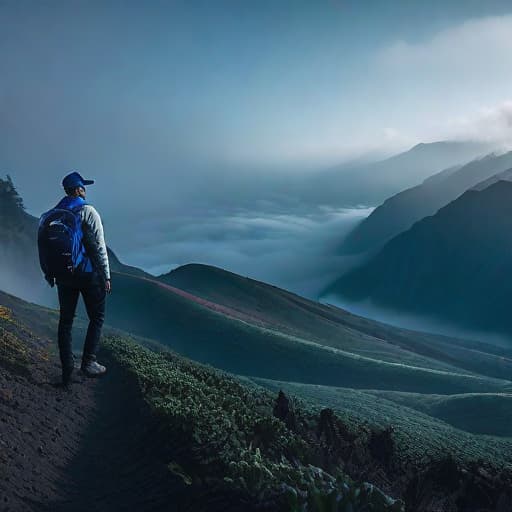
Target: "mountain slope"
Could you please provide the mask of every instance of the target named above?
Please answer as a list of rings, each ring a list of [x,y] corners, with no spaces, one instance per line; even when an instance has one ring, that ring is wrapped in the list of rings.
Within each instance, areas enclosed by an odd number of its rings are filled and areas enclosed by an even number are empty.
[[[492,154],[462,166],[448,169],[426,180],[421,184],[401,192],[387,199],[353,230],[343,242],[342,251],[348,253],[354,253],[377,249],[394,236],[408,229],[417,221],[427,216],[431,215],[470,188],[487,179],[512,167],[512,152],[497,156]]]
[[[401,449],[411,457],[419,457],[426,453],[436,458],[442,458],[443,453],[456,451],[461,461],[468,461],[476,458],[491,459],[499,463],[506,463],[512,456],[512,441],[508,435],[511,429],[507,414],[510,410],[510,403],[512,396],[486,395],[434,395],[375,390],[362,390],[253,378],[254,382],[274,392],[280,389],[291,396],[295,396],[314,407],[331,407],[354,426],[368,423],[376,428],[384,428],[392,422],[396,433],[401,439]],[[479,408],[471,409],[468,403],[468,408],[473,415],[469,422],[463,414],[457,417],[454,413],[456,403],[465,400],[476,406],[480,402],[489,402],[496,397],[506,403],[502,411],[494,407],[497,417],[494,421],[492,415],[480,418],[479,425],[498,432],[501,437],[491,435],[487,437],[478,436],[481,432],[472,432],[477,426],[475,420]],[[457,425],[450,423],[454,419]]]
[[[499,181],[482,190],[469,190],[457,199],[438,211],[436,215],[424,219],[390,241],[377,256],[361,267],[345,275],[326,289],[325,293],[338,293],[355,300],[370,298],[376,303],[418,313],[426,313],[473,327],[510,334],[512,330],[512,318],[510,314],[512,303],[512,282],[506,277],[512,275],[512,183],[508,181]]]
[[[413,353],[405,354],[415,358],[418,364],[406,364],[398,354],[394,360],[379,357],[378,346],[386,344],[374,339],[375,347],[365,355],[358,354],[356,350],[349,350],[319,343],[307,338],[290,334],[262,318],[255,319],[191,296],[182,291],[154,281],[121,274],[114,274],[117,293],[110,296],[108,308],[109,323],[118,328],[154,339],[193,359],[236,373],[289,380],[345,386],[442,393],[476,391],[499,391],[509,388],[509,381],[486,377],[452,367],[446,367],[431,359],[426,359]],[[338,332],[338,343],[342,345],[346,331],[342,327]],[[137,298],[144,297],[144,302]]]
[[[447,370],[452,366],[488,376],[508,379],[512,373],[512,352],[488,344],[402,329],[354,315],[342,309],[310,300],[272,285],[242,276],[210,265],[187,264],[159,277],[164,282],[202,298],[227,307],[238,312],[268,321],[280,331],[364,356],[369,356],[392,362],[399,362]],[[439,366],[440,361],[449,366]]]
[[[512,394],[495,394],[489,393],[481,394],[443,395],[435,395],[380,391],[367,391],[377,397],[385,399],[414,409],[439,419],[459,429],[478,434],[487,434],[512,438],[512,426],[510,422],[512,415]]]

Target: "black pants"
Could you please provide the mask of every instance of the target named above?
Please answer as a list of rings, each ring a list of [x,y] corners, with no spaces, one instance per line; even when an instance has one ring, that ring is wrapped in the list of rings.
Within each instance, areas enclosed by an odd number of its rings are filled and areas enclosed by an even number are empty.
[[[72,349],[72,326],[80,293],[82,295],[89,319],[89,323],[82,354],[85,359],[95,356],[98,347],[105,314],[105,302],[106,294],[104,282],[96,271],[87,273],[83,273],[72,278],[61,279],[57,278],[56,282],[60,307],[60,316],[58,330],[58,343],[63,374],[68,374],[73,370],[74,360]]]

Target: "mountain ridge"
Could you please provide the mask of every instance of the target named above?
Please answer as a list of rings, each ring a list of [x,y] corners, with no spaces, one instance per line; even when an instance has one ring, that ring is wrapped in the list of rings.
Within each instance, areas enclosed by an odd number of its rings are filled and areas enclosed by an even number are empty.
[[[400,233],[407,230],[416,222],[427,216],[432,215],[440,208],[452,201],[469,189],[477,185],[483,181],[512,168],[512,151],[501,155],[490,154],[461,166],[452,167],[430,177],[425,180],[420,184],[389,197],[366,218],[353,229],[341,244],[340,252],[350,254],[378,250],[389,240]]]
[[[512,289],[502,277],[512,272],[512,244],[508,234],[512,228],[512,185],[510,181],[500,180],[481,190],[469,190],[439,210],[435,215],[426,217],[389,241],[379,253],[360,267],[346,274],[325,289],[324,293],[338,293],[354,301],[370,297],[375,303],[417,313],[430,314],[469,326],[510,334],[512,330],[509,312]]]
[[[376,206],[389,197],[409,187],[415,186],[427,178],[449,167],[461,164],[465,164],[478,157],[488,153],[494,148],[485,143],[458,141],[441,141],[430,143],[421,143],[408,150],[379,161],[366,164],[353,166],[347,165],[336,166],[317,173],[308,180],[300,195],[302,201],[313,201],[317,204],[328,204],[348,206],[357,206],[363,204],[367,206]],[[329,182],[328,190],[325,186],[318,186]]]

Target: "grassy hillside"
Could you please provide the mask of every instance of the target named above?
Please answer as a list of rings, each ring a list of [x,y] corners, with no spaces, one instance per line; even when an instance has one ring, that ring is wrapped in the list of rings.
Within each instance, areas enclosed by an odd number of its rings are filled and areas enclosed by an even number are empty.
[[[504,464],[512,464],[512,438],[510,438],[510,402],[512,395],[485,395],[475,394],[453,395],[433,395],[374,390],[360,390],[251,378],[252,381],[273,391],[281,389],[293,396],[302,399],[314,409],[321,407],[332,407],[348,423],[355,427],[367,423],[378,428],[386,428],[392,426],[399,439],[405,456],[419,457],[426,454],[434,458],[441,458],[447,453],[452,453],[460,462],[479,459],[502,466]],[[487,402],[487,407],[478,408],[483,402]],[[467,399],[466,405],[460,403]],[[474,435],[486,433],[490,435]]]
[[[336,307],[313,301],[274,286],[212,266],[199,264],[187,264],[159,277],[161,281],[188,292],[193,295],[250,316],[259,322],[285,333],[363,356],[390,362],[397,362],[434,369],[475,373],[508,380],[512,374],[512,348],[508,350],[484,343],[402,329],[358,316]]]
[[[189,357],[235,373],[276,379],[361,388],[391,389],[431,393],[499,392],[511,385],[509,381],[491,378],[452,368],[440,368],[435,362],[416,356],[423,366],[401,362],[399,358],[392,362],[379,358],[377,349],[364,356],[354,352],[317,343],[308,338],[287,334],[270,323],[262,324],[263,316],[258,321],[243,315],[239,317],[234,310],[199,301],[195,298],[156,282],[127,275],[116,274],[113,279],[117,291],[109,298],[108,319],[113,326],[144,336],[155,339]],[[341,327],[337,332],[339,344],[343,343],[347,330]]]
[[[507,437],[512,437],[512,393],[484,393],[480,394],[470,393],[458,395],[434,395],[398,392],[378,391],[368,391],[376,396],[407,406],[442,420],[460,429],[479,434],[486,434]]]
[[[187,483],[198,486],[203,482],[210,486],[247,493],[253,503],[278,501],[283,510],[299,510],[300,504],[309,503],[309,510],[323,510],[319,503],[329,502],[335,498],[341,502],[337,509],[341,510],[350,503],[357,510],[362,510],[365,503],[373,503],[374,510],[401,510],[400,504],[386,497],[376,489],[354,483],[337,468],[337,480],[320,468],[310,466],[318,461],[320,437],[315,442],[298,427],[288,428],[284,420],[276,417],[276,398],[271,394],[243,386],[234,378],[210,368],[199,365],[171,353],[155,353],[120,338],[107,339],[105,349],[111,359],[136,379],[137,385],[169,434],[169,440],[175,448],[174,459],[168,463],[169,470],[179,476]],[[318,417],[311,416],[309,421],[318,421]],[[362,492],[356,498],[355,487]],[[301,411],[294,411],[297,419]]]

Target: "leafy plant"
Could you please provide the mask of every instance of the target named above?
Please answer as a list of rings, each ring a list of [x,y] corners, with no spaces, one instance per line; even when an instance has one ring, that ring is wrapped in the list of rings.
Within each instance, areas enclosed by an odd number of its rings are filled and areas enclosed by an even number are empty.
[[[171,433],[185,444],[183,454],[168,463],[169,470],[189,484],[196,480],[213,482],[245,492],[256,502],[274,501],[286,504],[287,510],[316,511],[401,511],[403,504],[386,496],[374,486],[354,482],[338,468],[336,477],[310,462],[311,456],[317,447],[299,432],[288,428],[284,422],[273,415],[275,396],[271,393],[255,387],[246,386],[227,373],[194,362],[170,352],[155,353],[121,337],[108,337],[104,345],[114,359],[130,374],[135,377],[138,387],[148,403]]]

